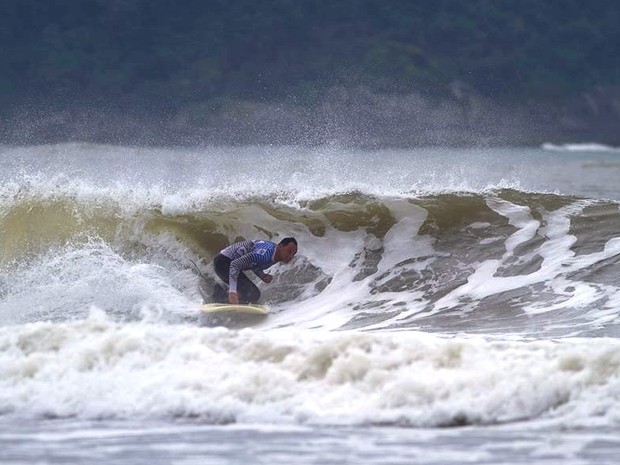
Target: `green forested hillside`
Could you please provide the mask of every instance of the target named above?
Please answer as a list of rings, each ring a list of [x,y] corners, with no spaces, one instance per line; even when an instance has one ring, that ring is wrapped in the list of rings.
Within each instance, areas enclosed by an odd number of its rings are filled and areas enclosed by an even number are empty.
[[[405,0],[182,0],[5,0],[0,5],[0,99],[3,107],[34,100],[54,104],[104,101],[109,106],[139,105],[163,110],[176,107],[190,101],[229,98],[288,100],[310,105],[321,90],[334,85],[366,85],[380,92],[397,93],[412,90],[440,93],[447,83],[457,79],[498,100],[564,97],[598,85],[620,84],[620,4],[610,1],[468,0],[409,1]]]

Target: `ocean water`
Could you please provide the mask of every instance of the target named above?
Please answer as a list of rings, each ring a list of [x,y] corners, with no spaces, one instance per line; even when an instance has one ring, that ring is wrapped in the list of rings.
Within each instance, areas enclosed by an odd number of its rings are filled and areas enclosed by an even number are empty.
[[[539,148],[438,149],[359,151],[339,148],[255,147],[165,149],[65,144],[27,147],[0,147],[0,446],[2,463],[269,464],[542,463],[615,464],[620,448],[620,150],[596,144],[543,146]],[[299,239],[299,254],[291,264],[273,266],[274,282],[260,285],[271,314],[262,320],[208,319],[196,310],[215,280],[211,260],[229,242],[251,238],[277,240],[288,235]]]

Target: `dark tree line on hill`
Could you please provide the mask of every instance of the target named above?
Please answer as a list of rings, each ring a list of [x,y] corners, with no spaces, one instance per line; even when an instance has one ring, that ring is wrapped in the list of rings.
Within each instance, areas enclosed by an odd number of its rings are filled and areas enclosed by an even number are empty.
[[[447,83],[458,79],[485,95],[505,101],[566,97],[597,86],[620,85],[620,7],[617,2],[572,0],[552,1],[526,0],[444,0],[424,1],[400,0],[103,0],[6,0],[0,4],[0,105],[5,109],[17,104],[43,102],[49,106],[99,102],[114,107],[140,105],[146,109],[166,111],[196,100],[239,99],[276,101],[285,100],[309,106],[326,87],[365,85],[378,92],[403,94],[410,90],[441,93]]]

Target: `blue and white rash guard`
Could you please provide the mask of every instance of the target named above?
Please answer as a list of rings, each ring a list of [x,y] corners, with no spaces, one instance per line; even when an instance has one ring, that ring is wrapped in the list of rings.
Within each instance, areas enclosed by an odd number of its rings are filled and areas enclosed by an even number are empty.
[[[237,292],[237,283],[240,272],[244,270],[252,270],[261,280],[266,274],[262,271],[268,268],[274,264],[274,259],[276,248],[276,244],[272,242],[260,240],[250,240],[236,243],[227,247],[219,253],[231,259],[229,277],[229,292]]]

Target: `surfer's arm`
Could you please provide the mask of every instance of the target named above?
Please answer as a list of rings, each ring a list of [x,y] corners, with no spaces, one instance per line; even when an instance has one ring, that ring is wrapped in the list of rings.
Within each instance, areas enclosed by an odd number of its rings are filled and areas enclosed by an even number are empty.
[[[257,267],[256,267],[252,269],[253,273],[259,278],[264,281],[264,279],[266,275],[263,271],[263,270]]]
[[[269,274],[264,272],[261,268],[257,267],[256,267],[252,269],[252,270],[256,276],[260,278],[263,282],[268,283],[272,281],[273,277]]]
[[[255,262],[250,254],[246,254],[236,259],[231,261],[229,271],[229,294],[237,293],[237,286],[239,275],[242,270],[252,269],[256,266]]]
[[[268,274],[263,271],[264,269],[269,267],[273,264],[270,259],[265,257],[267,256],[263,253],[257,252],[253,252],[248,254],[252,259],[253,265],[251,269],[254,274],[260,279],[264,282],[269,283],[272,279],[271,275]]]
[[[259,265],[263,262],[263,256],[252,252],[231,261],[229,275],[229,293],[237,293],[237,286],[239,275],[243,270],[252,270],[259,278],[265,282],[270,282],[269,275],[265,274]]]
[[[252,270],[256,276],[260,278],[263,282],[267,283],[271,282],[273,278],[270,274],[264,273],[262,269],[258,268],[256,268]]]

